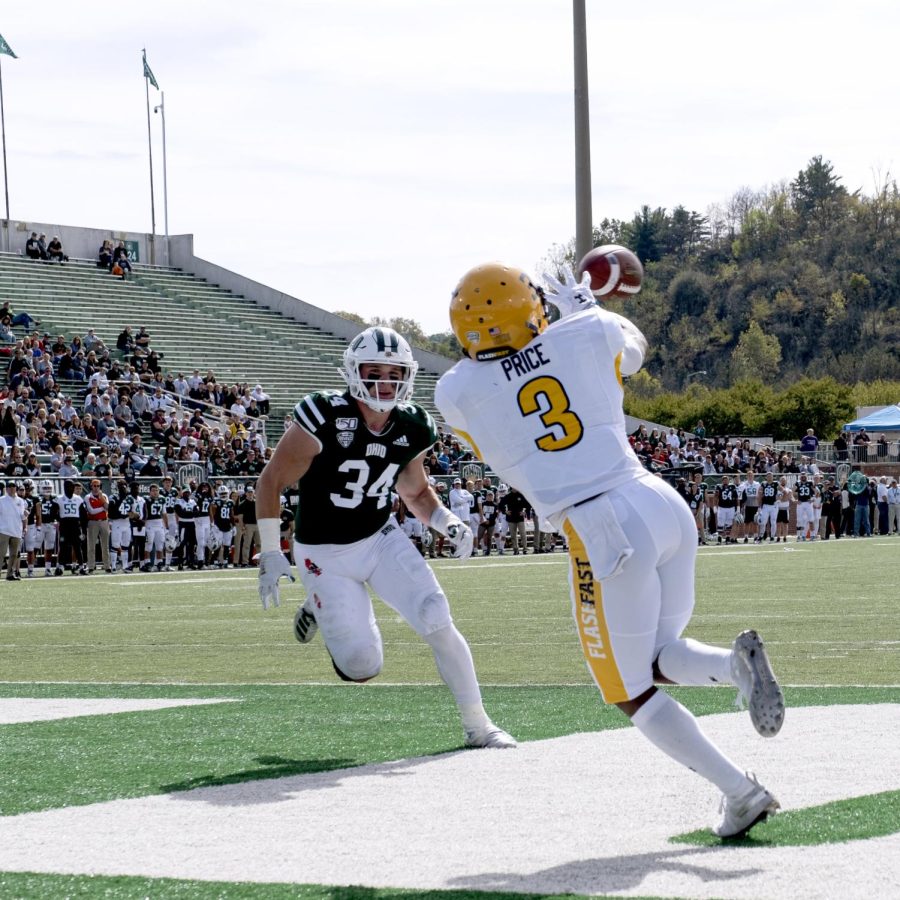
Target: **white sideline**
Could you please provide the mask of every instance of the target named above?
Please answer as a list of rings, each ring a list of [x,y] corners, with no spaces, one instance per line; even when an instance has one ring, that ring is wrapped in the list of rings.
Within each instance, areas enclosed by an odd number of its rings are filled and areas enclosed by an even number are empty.
[[[240,701],[227,699],[106,699],[50,698],[46,699],[28,698],[0,698],[0,725],[53,720],[81,716],[101,715],[115,713],[165,709],[174,707],[202,705]]]

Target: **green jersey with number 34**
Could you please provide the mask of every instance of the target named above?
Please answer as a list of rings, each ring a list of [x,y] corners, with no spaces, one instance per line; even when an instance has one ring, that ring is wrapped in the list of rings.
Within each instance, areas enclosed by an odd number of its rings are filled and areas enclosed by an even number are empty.
[[[367,428],[356,402],[347,392],[319,391],[307,395],[295,406],[293,420],[319,443],[320,451],[299,483],[299,499],[295,521],[296,541],[307,544],[349,544],[371,536],[384,526],[391,513],[391,492],[402,469],[436,441],[438,435],[435,423],[427,411],[414,403],[400,403],[391,412],[386,429],[375,435]]]

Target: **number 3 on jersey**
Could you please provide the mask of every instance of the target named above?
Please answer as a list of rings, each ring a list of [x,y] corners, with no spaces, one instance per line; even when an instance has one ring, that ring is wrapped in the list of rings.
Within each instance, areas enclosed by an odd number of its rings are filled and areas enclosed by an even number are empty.
[[[550,431],[534,441],[541,451],[553,452],[566,449],[578,443],[582,437],[584,429],[581,420],[569,407],[569,399],[562,384],[555,378],[548,376],[540,376],[522,386],[517,395],[517,401],[523,416],[539,414],[541,421]]]

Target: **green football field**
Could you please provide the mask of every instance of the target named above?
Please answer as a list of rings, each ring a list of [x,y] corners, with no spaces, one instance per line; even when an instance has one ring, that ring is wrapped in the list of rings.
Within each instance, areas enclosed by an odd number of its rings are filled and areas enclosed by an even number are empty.
[[[149,716],[140,710],[0,724],[0,817],[315,773],[459,750],[461,734],[453,701],[437,677],[429,649],[385,605],[375,602],[385,646],[385,667],[378,681],[362,686],[338,683],[320,638],[303,647],[291,637],[291,618],[303,595],[298,583],[282,589],[282,607],[264,613],[257,602],[254,572],[233,570],[212,573],[36,578],[0,589],[0,699],[208,699],[228,702],[167,708]],[[877,538],[824,543],[703,548],[698,558],[696,610],[686,635],[725,646],[745,627],[762,633],[791,707],[900,703],[900,623],[894,574],[900,538]],[[628,726],[618,710],[604,707],[586,673],[569,611],[566,556],[560,554],[434,562],[435,570],[451,601],[457,626],[470,641],[491,717],[525,742]],[[483,896],[479,891],[414,891],[380,887],[256,884],[154,878],[44,874],[9,871],[0,848],[0,897],[277,897],[354,898]],[[839,814],[830,808],[831,840],[859,839],[897,831],[898,793],[869,794]],[[772,842],[797,847],[822,830],[822,812],[773,819]],[[679,699],[700,715],[732,711],[734,689],[673,688]]]

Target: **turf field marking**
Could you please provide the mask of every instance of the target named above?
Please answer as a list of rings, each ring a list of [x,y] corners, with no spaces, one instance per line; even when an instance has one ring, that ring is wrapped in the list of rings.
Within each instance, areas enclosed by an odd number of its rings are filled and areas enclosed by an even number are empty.
[[[242,702],[235,699],[120,699],[116,698],[90,699],[66,698],[43,699],[31,698],[0,698],[0,725],[47,721],[66,718],[163,709],[177,707],[215,704],[229,702]]]

